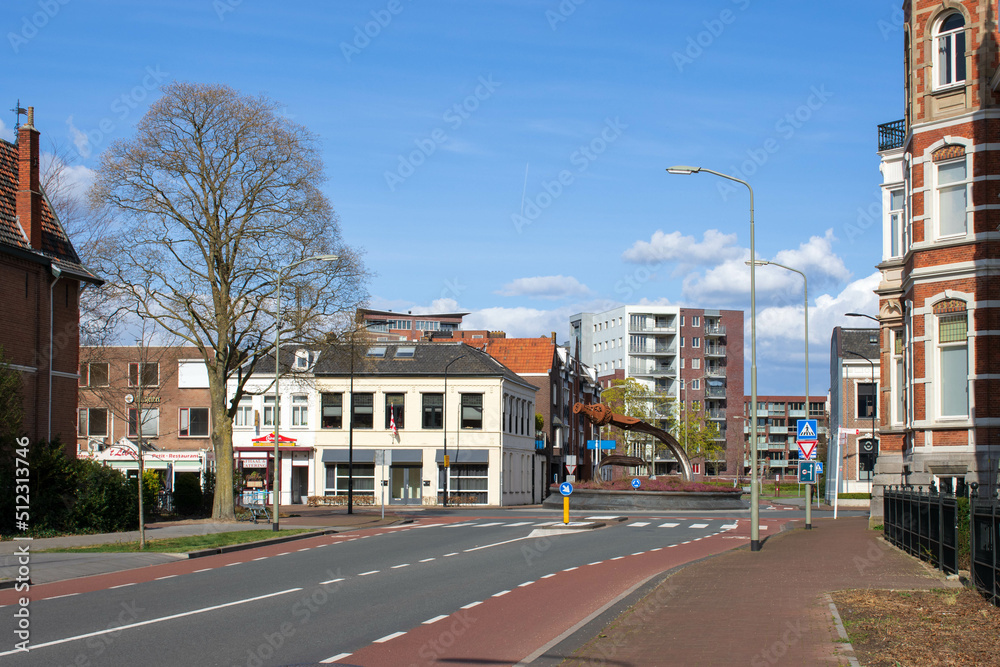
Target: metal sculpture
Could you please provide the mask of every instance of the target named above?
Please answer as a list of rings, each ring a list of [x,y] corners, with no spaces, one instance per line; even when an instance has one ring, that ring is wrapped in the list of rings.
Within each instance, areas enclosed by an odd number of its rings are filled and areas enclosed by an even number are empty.
[[[635,431],[650,434],[665,444],[681,465],[684,481],[692,481],[693,470],[690,460],[682,447],[672,435],[637,418],[611,412],[610,408],[603,404],[586,405],[582,403],[575,403],[573,410],[574,414],[582,414],[593,424],[599,426],[611,425],[626,431]]]

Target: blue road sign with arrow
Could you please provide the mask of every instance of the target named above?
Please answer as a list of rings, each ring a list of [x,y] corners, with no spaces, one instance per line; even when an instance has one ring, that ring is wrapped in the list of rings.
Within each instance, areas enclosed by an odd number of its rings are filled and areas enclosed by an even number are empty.
[[[634,478],[631,483],[632,487],[636,489],[640,488],[641,482],[638,478]]]
[[[573,491],[573,487],[571,483],[565,482],[560,485],[560,493],[564,496],[570,496]]]

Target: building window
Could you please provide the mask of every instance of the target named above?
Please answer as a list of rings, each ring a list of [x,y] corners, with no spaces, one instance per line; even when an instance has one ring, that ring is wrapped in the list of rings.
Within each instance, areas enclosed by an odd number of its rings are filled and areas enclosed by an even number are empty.
[[[252,399],[248,397],[243,397],[240,401],[237,406],[235,418],[235,426],[240,427],[246,427],[253,426],[253,416]]]
[[[347,495],[351,477],[353,477],[353,486],[352,490],[354,494],[365,496],[373,496],[375,488],[375,464],[369,464],[353,463],[353,475],[350,474],[350,466],[346,463],[339,464],[326,464],[326,495]]]
[[[857,405],[856,415],[857,419],[872,418],[876,417],[876,385],[872,383],[857,383]]]
[[[937,177],[938,232],[941,237],[965,234],[967,229],[967,205],[968,197],[967,168],[966,161],[964,157],[960,160],[938,163],[936,171]]]
[[[263,426],[274,426],[275,404],[275,396],[271,395],[264,395],[263,422]],[[279,427],[280,425],[280,414],[279,416]]]
[[[430,394],[422,394],[422,429],[443,429],[442,415],[443,405],[443,394]]]
[[[461,394],[461,429],[483,429],[483,394]]]
[[[890,212],[889,210],[890,257],[898,257],[902,256],[903,241],[904,201],[905,201],[904,190],[900,189],[889,192],[889,200]]]
[[[447,469],[451,478],[451,494],[460,498],[462,503],[481,504],[486,504],[488,491],[488,464],[453,464]],[[444,488],[439,485],[438,493],[439,498],[443,497]],[[443,475],[438,478],[443,481]]]
[[[893,410],[892,421],[897,424],[905,422],[905,399],[906,389],[903,357],[904,351],[904,339],[902,331],[893,331],[892,379],[894,380],[892,390]]]
[[[108,435],[108,410],[104,408],[85,408],[78,410],[78,435],[81,437],[104,437]]]
[[[692,324],[691,322],[692,327],[700,327],[701,325],[700,316],[692,316]]]
[[[81,363],[80,370],[79,386],[101,387],[105,387],[109,386],[109,366],[108,362],[90,363]]]
[[[158,363],[154,362],[136,362],[129,364],[129,386],[136,386],[151,387],[158,386],[159,382],[158,373]]]
[[[294,428],[296,426],[303,427],[308,425],[308,397],[305,395],[293,395],[291,399],[292,401],[292,419],[291,424]]]
[[[696,370],[701,368],[701,359],[699,358],[693,358],[692,361],[692,369],[696,369]]]
[[[183,437],[207,437],[209,434],[209,408],[180,408],[178,436]]]
[[[695,348],[700,348],[701,346],[701,341],[700,337],[692,337],[691,342],[692,347]]]
[[[342,429],[342,409],[343,393],[321,393],[321,428],[326,429]]]
[[[374,417],[373,413],[374,397],[373,393],[356,393],[351,396],[352,408],[352,423],[354,428],[367,429],[374,429]]]
[[[966,78],[966,67],[964,21],[963,15],[956,13],[952,13],[945,17],[939,24],[935,34],[935,80],[937,88],[963,83]]]
[[[700,390],[701,386],[700,379],[693,379],[692,382],[692,387],[691,385],[692,390]]]
[[[681,336],[680,339],[680,346],[681,348],[685,347],[685,337]]]
[[[967,417],[969,412],[968,379],[967,314],[963,312],[938,315],[938,335],[940,382],[939,393],[942,417]]]
[[[385,396],[385,429],[390,429],[390,426],[394,419],[396,429],[403,429],[405,413],[404,408],[404,400],[405,394],[401,393],[387,393]]]
[[[136,408],[130,408],[128,411],[128,437],[141,437],[145,438],[156,437],[158,434],[158,423],[159,409],[151,408],[142,409],[140,418],[140,411]]]

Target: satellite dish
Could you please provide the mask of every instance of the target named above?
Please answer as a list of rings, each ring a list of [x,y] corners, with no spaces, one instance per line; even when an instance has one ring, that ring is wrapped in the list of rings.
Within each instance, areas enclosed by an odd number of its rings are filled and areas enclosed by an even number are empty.
[[[126,394],[124,398],[126,403],[129,404],[133,403],[135,397],[131,394]]]

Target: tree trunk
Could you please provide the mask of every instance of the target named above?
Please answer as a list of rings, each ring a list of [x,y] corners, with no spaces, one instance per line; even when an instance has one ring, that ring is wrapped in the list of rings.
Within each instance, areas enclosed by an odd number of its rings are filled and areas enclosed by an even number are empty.
[[[228,416],[225,380],[218,378],[210,372],[211,411],[213,416],[212,438],[216,464],[216,483],[214,496],[212,518],[221,521],[235,521],[233,460],[232,422]]]

